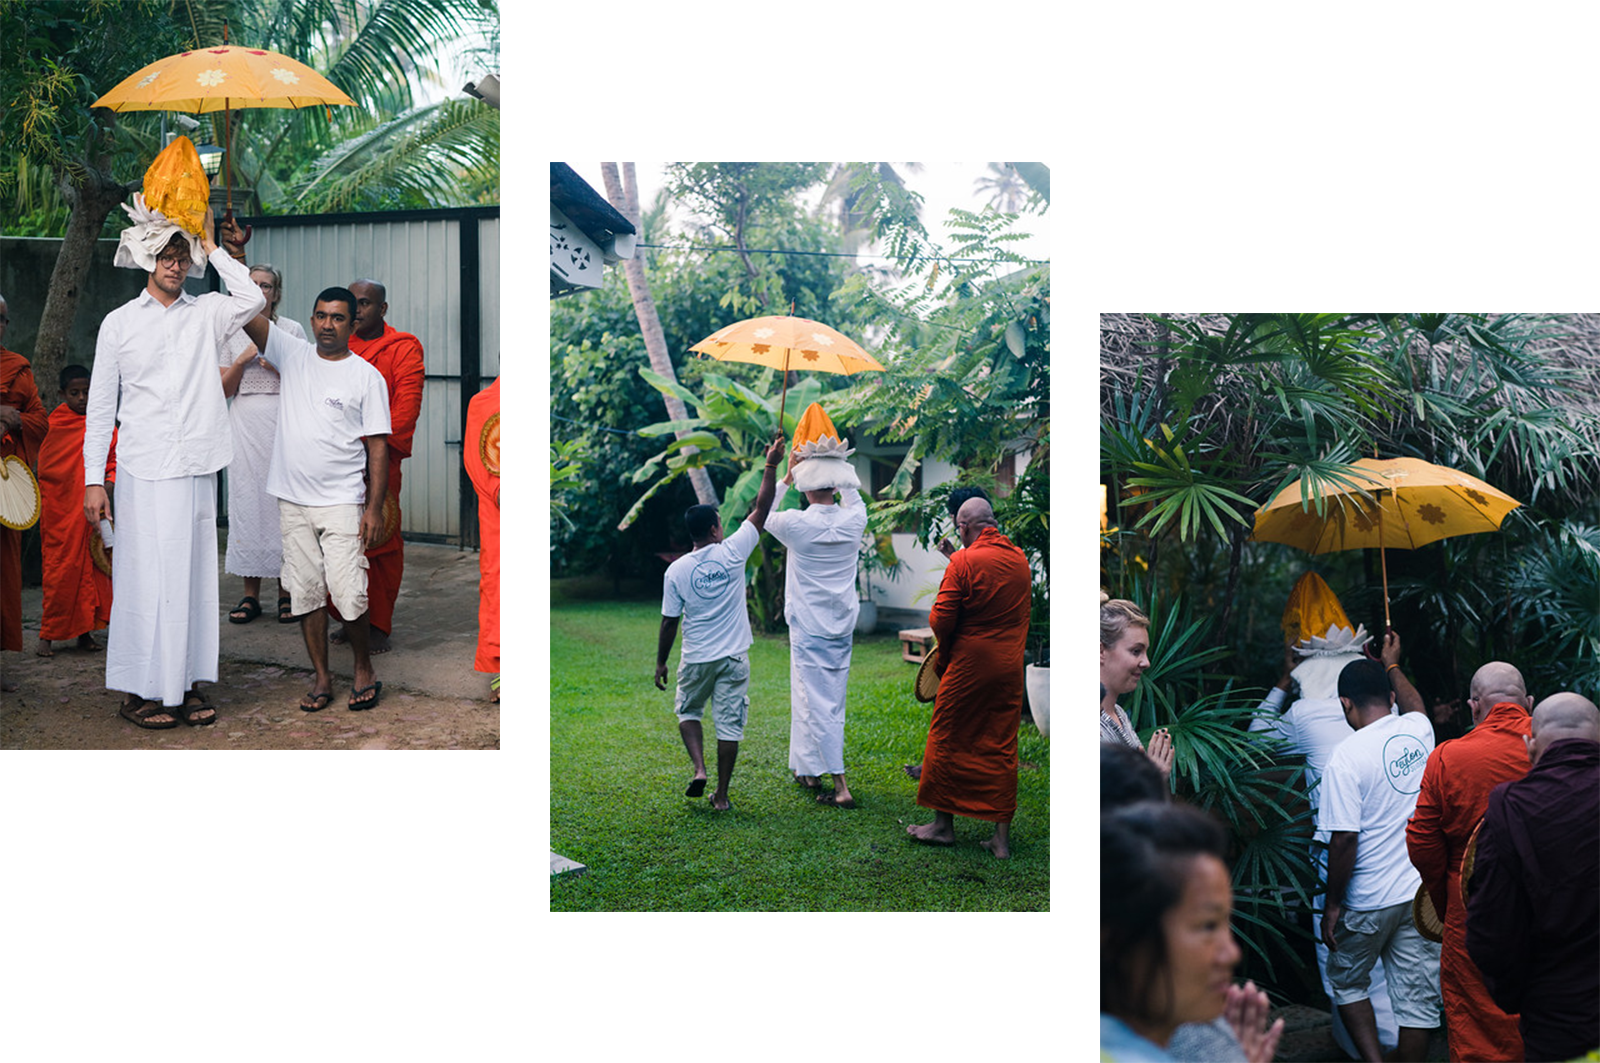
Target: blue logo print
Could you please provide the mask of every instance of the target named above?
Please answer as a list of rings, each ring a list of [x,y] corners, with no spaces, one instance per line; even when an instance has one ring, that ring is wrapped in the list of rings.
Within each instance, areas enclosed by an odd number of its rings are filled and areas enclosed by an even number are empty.
[[[1420,792],[1420,784],[1429,752],[1420,740],[1409,733],[1390,738],[1385,744],[1383,754],[1385,777],[1397,792],[1405,794],[1416,794]]]
[[[691,574],[690,584],[696,594],[703,598],[716,598],[725,593],[730,581],[730,574],[721,564],[714,561],[708,561],[696,567]]]

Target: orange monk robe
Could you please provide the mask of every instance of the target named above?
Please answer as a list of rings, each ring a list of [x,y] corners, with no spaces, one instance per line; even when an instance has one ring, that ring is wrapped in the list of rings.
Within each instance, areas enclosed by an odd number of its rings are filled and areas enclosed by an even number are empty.
[[[414,433],[421,409],[425,372],[423,348],[415,335],[402,332],[385,323],[383,334],[369,341],[353,334],[349,341],[349,349],[377,368],[387,384],[390,410],[388,497],[394,499],[397,512],[402,480],[401,462],[411,454]],[[393,613],[403,573],[403,541],[398,527],[387,541],[368,551],[368,613],[371,626],[388,635],[393,629]],[[340,616],[330,603],[330,613],[340,620],[353,619]]]
[[[41,496],[40,527],[43,563],[43,595],[39,638],[52,641],[68,640],[108,625],[112,601],[111,577],[94,565],[90,546],[95,531],[84,518],[83,504],[85,489],[83,446],[86,418],[62,403],[49,416],[50,429],[39,452],[38,477]],[[108,487],[114,483],[116,433],[114,429],[103,481]]]
[[[1440,980],[1451,1060],[1456,1061],[1523,1060],[1519,1018],[1497,1008],[1466,948],[1467,911],[1460,892],[1462,861],[1472,834],[1485,813],[1490,792],[1500,783],[1524,777],[1530,765],[1523,737],[1530,734],[1530,715],[1521,705],[1500,702],[1465,736],[1438,745],[1427,760],[1415,811],[1407,826],[1408,853],[1444,922]]]
[[[928,621],[937,639],[935,667],[940,676],[917,796],[918,804],[935,810],[994,822],[1009,822],[1015,813],[1018,769],[1017,738],[1024,693],[1024,651],[1031,606],[1031,572],[1025,555],[996,529],[986,528],[973,544],[954,554],[947,568]]]
[[[48,414],[42,403],[29,362],[21,355],[0,347],[0,405],[15,407],[21,414],[22,424],[15,434],[0,429],[0,459],[14,455],[19,457],[31,468],[37,465],[39,447],[48,430]],[[23,649],[21,591],[21,532],[0,526],[0,650],[19,651]]]
[[[463,438],[464,467],[477,493],[480,555],[480,588],[479,633],[474,669],[481,672],[496,673],[500,671],[499,585],[500,557],[499,378],[470,400]]]

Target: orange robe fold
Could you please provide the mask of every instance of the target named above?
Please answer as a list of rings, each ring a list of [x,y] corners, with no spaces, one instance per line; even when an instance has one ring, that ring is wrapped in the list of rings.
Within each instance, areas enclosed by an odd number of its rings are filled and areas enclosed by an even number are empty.
[[[1451,1061],[1522,1060],[1523,1049],[1518,1016],[1505,1013],[1494,1002],[1466,948],[1466,909],[1460,890],[1463,858],[1472,834],[1485,813],[1490,792],[1501,783],[1522,778],[1530,768],[1524,739],[1531,731],[1528,711],[1514,703],[1499,703],[1467,735],[1441,744],[1433,751],[1425,767],[1416,809],[1407,826],[1408,853],[1444,922],[1440,980]]]
[[[470,400],[463,438],[463,464],[477,494],[480,549],[480,588],[479,635],[474,663],[475,670],[488,673],[500,672],[500,508],[499,431],[500,393],[498,379]]]
[[[1017,789],[1017,737],[1024,692],[1024,652],[1031,605],[1031,574],[1025,555],[997,530],[990,527],[972,544],[951,557],[928,621],[937,639],[935,668],[941,671],[916,802],[933,810],[997,822],[1009,822],[1015,814]]]
[[[400,332],[385,322],[383,334],[370,340],[351,335],[349,349],[377,368],[388,386],[390,413],[388,496],[393,498],[398,508],[402,479],[402,461],[410,456],[416,425],[420,415],[425,375],[424,352],[419,340],[412,334]],[[403,574],[403,535],[397,530],[387,541],[368,551],[368,615],[371,626],[388,635],[393,629],[393,613]],[[353,619],[340,616],[330,601],[329,608],[333,616],[342,620]]]
[[[38,472],[41,497],[40,527],[43,563],[43,594],[39,637],[50,641],[67,640],[108,625],[112,601],[111,578],[93,564],[91,548],[94,531],[83,516],[84,483],[83,444],[86,418],[61,404],[49,416],[49,431],[40,450]],[[103,481],[109,486],[114,483],[116,434],[114,430]]]
[[[48,414],[43,405],[28,360],[19,354],[0,347],[0,404],[16,408],[21,414],[22,424],[15,434],[0,429],[0,458],[14,455],[19,457],[32,469],[37,463],[39,447],[48,430]],[[0,650],[19,651],[23,649],[21,590],[21,532],[0,526]]]

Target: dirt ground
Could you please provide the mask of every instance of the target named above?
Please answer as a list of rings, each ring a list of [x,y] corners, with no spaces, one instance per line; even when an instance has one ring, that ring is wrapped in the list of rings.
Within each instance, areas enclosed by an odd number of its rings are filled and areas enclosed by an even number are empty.
[[[0,749],[499,749],[500,717],[486,676],[471,669],[477,634],[477,554],[448,546],[406,543],[406,571],[396,609],[391,652],[373,657],[375,669],[384,686],[378,707],[353,713],[345,707],[351,693],[350,653],[346,647],[329,647],[335,697],[319,714],[300,711],[299,700],[312,686],[312,674],[298,624],[278,624],[271,612],[245,625],[229,624],[219,612],[221,636],[219,682],[203,687],[219,714],[215,725],[147,731],[117,716],[121,696],[104,688],[105,653],[79,650],[70,643],[56,643],[53,658],[35,656],[41,597],[40,588],[23,588],[24,653],[0,653],[0,673],[20,689],[0,694]],[[222,576],[221,611],[230,610],[241,594],[237,577]],[[263,606],[275,607],[276,583],[266,580]],[[103,646],[106,631],[94,635]]]
[[[0,714],[0,749],[127,749],[150,748],[213,749],[495,749],[499,743],[499,707],[487,701],[430,696],[385,684],[378,707],[354,713],[344,707],[350,696],[348,676],[336,680],[336,699],[320,713],[306,713],[297,708],[302,694],[311,688],[312,672],[257,662],[223,659],[218,684],[204,687],[219,715],[212,726],[141,730],[117,716],[120,696],[104,689],[104,654],[61,649],[50,660],[9,653],[6,674],[15,676],[22,689],[3,695],[4,712]],[[374,660],[382,677],[382,656]]]

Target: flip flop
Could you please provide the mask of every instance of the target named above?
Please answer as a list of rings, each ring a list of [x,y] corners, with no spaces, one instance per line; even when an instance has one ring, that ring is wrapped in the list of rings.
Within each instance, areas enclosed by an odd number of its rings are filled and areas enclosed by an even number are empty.
[[[119,707],[118,715],[144,729],[167,729],[176,728],[179,724],[178,719],[158,702],[139,699],[137,703],[124,700]],[[168,717],[167,722],[150,722],[153,717],[164,715]]]
[[[685,792],[685,796],[691,798],[697,798],[703,795],[708,781],[706,778],[696,778],[690,782]]]
[[[837,790],[825,790],[817,795],[816,802],[822,805],[847,809],[854,809],[856,804],[853,798],[838,800]]]
[[[255,597],[245,596],[239,603],[228,615],[229,622],[236,624],[245,624],[249,623],[261,615],[262,610],[258,601]],[[241,617],[234,614],[245,614]]]
[[[382,685],[381,681],[375,681],[371,686],[354,690],[352,699],[348,704],[348,708],[353,711],[358,711],[371,709],[377,705],[381,696]]]
[[[300,710],[307,712],[317,712],[325,708],[331,701],[332,696],[331,692],[321,693],[308,692],[299,705]],[[311,705],[306,704],[306,697],[311,698]]]

